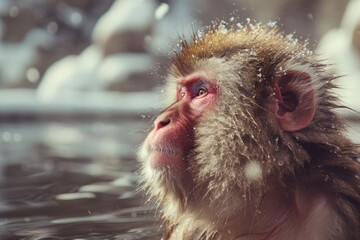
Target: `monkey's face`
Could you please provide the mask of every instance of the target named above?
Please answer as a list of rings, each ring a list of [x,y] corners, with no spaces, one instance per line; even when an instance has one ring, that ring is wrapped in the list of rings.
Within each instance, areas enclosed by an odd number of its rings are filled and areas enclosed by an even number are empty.
[[[158,116],[154,123],[154,127],[146,139],[145,144],[147,155],[147,164],[156,171],[156,169],[172,168],[183,169],[187,168],[188,162],[186,157],[194,146],[194,131],[197,120],[202,113],[212,107],[217,98],[217,90],[214,84],[207,80],[207,76],[197,73],[192,75],[181,78],[177,82],[175,97],[175,101]]]
[[[190,169],[191,163],[191,156],[196,144],[195,137],[196,128],[200,119],[204,113],[210,112],[215,107],[218,100],[218,87],[204,71],[198,71],[187,76],[181,76],[176,78],[169,87],[172,94],[169,106],[159,114],[154,122],[154,126],[152,130],[148,135],[141,149],[140,156],[144,163],[143,172],[147,179],[151,179],[151,189],[155,188],[157,193],[165,197],[165,192],[169,195],[173,195],[178,199],[185,201],[188,197],[192,180]]]
[[[304,48],[281,36],[275,31],[260,27],[256,30],[229,31],[228,33],[208,32],[200,39],[194,39],[193,44],[184,44],[182,51],[173,60],[168,78],[167,92],[170,96],[169,106],[158,116],[154,123],[154,127],[147,137],[140,151],[139,156],[143,163],[142,173],[145,187],[149,189],[149,193],[161,202],[166,202],[164,214],[170,215],[174,218],[187,208],[202,204],[209,205],[209,212],[222,216],[229,216],[234,209],[239,209],[243,198],[250,198],[249,194],[261,190],[267,181],[276,181],[283,176],[285,172],[290,173],[296,164],[302,164],[308,157],[293,138],[302,138],[303,134],[296,135],[298,131],[306,128],[310,125],[315,114],[316,96],[321,94],[323,83],[313,84],[313,80],[321,76],[322,72],[316,72],[306,56],[310,54]],[[207,210],[202,209],[201,214],[208,214]],[[297,155],[297,160],[292,159]]]

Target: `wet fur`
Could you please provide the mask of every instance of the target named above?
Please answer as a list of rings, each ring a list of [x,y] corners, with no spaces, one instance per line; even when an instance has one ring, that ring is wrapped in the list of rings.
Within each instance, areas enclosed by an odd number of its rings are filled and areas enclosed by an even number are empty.
[[[182,173],[175,169],[161,172],[150,171],[146,165],[146,152],[140,156],[145,165],[142,171],[144,186],[163,208],[163,218],[168,224],[164,239],[227,239],[228,234],[218,232],[218,226],[230,222],[253,205],[255,209],[261,205],[265,193],[272,190],[274,185],[284,189],[283,195],[291,195],[299,184],[303,186],[317,185],[332,195],[334,206],[332,229],[327,229],[328,239],[360,239],[360,172],[358,147],[345,137],[344,121],[333,111],[339,107],[337,98],[332,94],[334,76],[316,58],[306,47],[280,33],[277,29],[263,25],[249,26],[242,28],[230,27],[226,33],[218,31],[218,26],[209,28],[202,37],[195,36],[191,42],[182,41],[182,49],[173,59],[168,79],[168,92],[173,96],[175,80],[197,71],[204,71],[212,79],[216,79],[219,86],[220,99],[214,109],[200,118],[194,132],[195,140],[194,147],[189,156],[189,168]],[[315,89],[316,95],[316,111],[313,121],[308,127],[296,132],[286,132],[282,131],[273,115],[264,108],[268,96],[272,94],[271,82],[277,76],[294,69],[308,72],[312,78],[312,83],[301,87],[304,92]],[[261,176],[257,179],[249,179],[244,173],[244,169],[250,162],[261,165]]]

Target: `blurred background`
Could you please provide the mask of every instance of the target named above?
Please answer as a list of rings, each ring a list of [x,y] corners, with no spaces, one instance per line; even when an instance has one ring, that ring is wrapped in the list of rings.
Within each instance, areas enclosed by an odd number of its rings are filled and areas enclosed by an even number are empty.
[[[151,203],[145,205],[146,194],[136,190],[138,182],[136,152],[154,117],[162,105],[162,84],[169,59],[177,48],[178,36],[188,37],[195,31],[219,18],[229,22],[245,22],[248,18],[264,22],[276,22],[280,29],[302,41],[309,41],[308,47],[328,63],[332,63],[336,74],[346,76],[337,81],[341,88],[338,92],[343,102],[355,110],[360,110],[360,9],[360,0],[276,0],[270,1],[252,0],[93,0],[0,0],[0,239],[160,239],[157,230],[162,227],[153,219],[157,211]],[[360,143],[359,115],[354,111],[343,111],[344,116],[350,121],[349,136]]]

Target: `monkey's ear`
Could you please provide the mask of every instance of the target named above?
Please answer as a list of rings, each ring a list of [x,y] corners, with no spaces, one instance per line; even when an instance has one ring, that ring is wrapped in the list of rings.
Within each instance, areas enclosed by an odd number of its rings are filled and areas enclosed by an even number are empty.
[[[300,130],[308,126],[311,122],[314,116],[316,107],[315,92],[312,83],[311,75],[309,73],[298,70],[289,70],[274,78],[272,85],[275,92],[275,100],[271,104],[270,109],[274,114],[282,130],[290,132]]]

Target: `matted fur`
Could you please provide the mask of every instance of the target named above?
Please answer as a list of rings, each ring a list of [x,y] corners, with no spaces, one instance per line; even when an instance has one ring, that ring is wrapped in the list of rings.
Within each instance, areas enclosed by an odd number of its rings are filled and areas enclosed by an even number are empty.
[[[199,119],[194,129],[194,147],[189,156],[189,168],[182,173],[175,169],[160,171],[153,171],[146,165],[146,150],[144,146],[141,151],[140,159],[145,162],[142,170],[144,186],[153,197],[162,205],[164,219],[170,223],[169,229],[175,229],[170,239],[226,239],[226,234],[217,232],[217,226],[232,219],[247,209],[259,206],[263,195],[274,185],[281,186],[290,190],[298,183],[320,184],[335,195],[338,223],[329,233],[335,239],[339,236],[347,236],[347,239],[360,239],[360,228],[349,230],[346,226],[359,226],[360,218],[360,167],[355,158],[359,157],[358,147],[345,137],[343,120],[333,111],[338,107],[337,99],[332,93],[334,76],[316,58],[306,47],[295,40],[282,34],[275,28],[260,24],[246,26],[242,28],[230,27],[224,31],[219,30],[219,26],[210,27],[202,36],[194,36],[191,42],[182,41],[182,49],[176,55],[172,62],[168,78],[169,105],[175,99],[176,81],[187,75],[200,71],[204,72],[218,87],[219,98],[216,105]],[[304,129],[294,132],[285,132],[281,130],[274,116],[265,107],[267,99],[274,91],[271,84],[274,78],[292,70],[309,73],[312,82],[296,87],[304,92],[315,90],[316,104],[316,112],[311,124]],[[257,176],[251,177],[245,172],[255,167]]]

